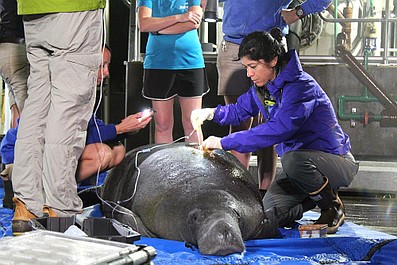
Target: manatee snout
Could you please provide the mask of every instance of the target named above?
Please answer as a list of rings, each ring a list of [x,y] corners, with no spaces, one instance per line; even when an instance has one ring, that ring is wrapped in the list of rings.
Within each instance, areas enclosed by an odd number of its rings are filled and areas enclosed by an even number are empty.
[[[219,220],[212,220],[202,227],[201,231],[197,240],[198,248],[201,254],[205,255],[209,255],[224,256],[235,253],[241,253],[245,250],[245,246],[242,237],[240,229],[238,225],[237,221],[233,220],[217,219]]]

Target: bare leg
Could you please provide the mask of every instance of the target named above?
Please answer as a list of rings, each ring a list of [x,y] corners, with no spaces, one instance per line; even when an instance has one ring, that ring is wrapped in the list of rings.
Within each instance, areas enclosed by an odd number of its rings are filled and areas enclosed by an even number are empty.
[[[102,172],[120,164],[124,158],[126,153],[125,148],[121,143],[112,147],[111,147],[106,144],[96,143],[87,145],[83,151],[82,155],[80,159],[76,176],[77,182],[80,182],[91,177],[92,176],[97,174],[99,168],[99,172]]]
[[[152,106],[156,113],[154,118],[155,122],[155,143],[159,144],[160,143],[169,143],[173,141],[173,129],[174,119],[173,112],[174,99],[161,101],[157,100],[152,100]]]
[[[185,136],[189,135],[193,132],[194,128],[193,127],[190,119],[191,113],[194,109],[200,109],[202,106],[202,97],[195,97],[191,98],[183,97],[179,97],[180,107],[181,105],[182,119],[182,123],[184,131]],[[202,131],[201,130],[198,132],[194,132],[190,138],[185,141],[189,142],[192,142],[201,143],[203,139]]]
[[[249,164],[251,153],[240,153],[236,151],[233,150],[232,153],[247,169],[249,166]],[[230,126],[230,133],[246,130],[250,129],[252,124],[252,119],[249,119],[242,123],[238,126]],[[239,96],[224,96],[225,105],[226,104],[231,104],[236,103]]]
[[[17,125],[17,120],[20,116],[19,110],[16,104],[13,104],[10,108],[11,112],[10,127],[11,128],[15,128]]]
[[[90,177],[95,174],[99,171],[100,172],[108,168],[109,164],[112,159],[112,152],[111,148],[107,145],[102,143],[96,143],[94,144],[90,144],[85,147],[81,156],[79,160],[78,168],[76,174],[76,179],[78,183]]]
[[[125,147],[120,143],[119,144],[112,147],[111,148],[112,155],[111,157],[111,161],[110,161],[107,169],[109,169],[120,164],[124,158],[126,153]]]
[[[258,177],[259,189],[262,190],[267,190],[269,186],[273,181],[275,177],[276,173],[277,158],[278,156],[274,149],[274,146],[270,146],[270,147],[263,149],[258,150],[257,153],[258,173]]]

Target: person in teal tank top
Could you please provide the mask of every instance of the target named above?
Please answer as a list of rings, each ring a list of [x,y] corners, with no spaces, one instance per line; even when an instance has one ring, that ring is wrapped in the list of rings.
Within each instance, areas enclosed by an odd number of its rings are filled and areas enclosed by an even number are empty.
[[[156,143],[168,143],[173,141],[173,127],[174,123],[173,112],[174,101],[177,96],[181,107],[184,134],[189,137],[186,141],[195,142],[202,140],[202,131],[195,131],[190,122],[190,115],[193,109],[201,108],[203,95],[209,91],[202,51],[197,30],[200,25],[202,17],[202,9],[200,5],[200,0],[138,0],[138,19],[140,32],[149,32],[144,63],[144,84],[142,92],[143,96],[152,101],[152,107],[156,111],[154,136]]]

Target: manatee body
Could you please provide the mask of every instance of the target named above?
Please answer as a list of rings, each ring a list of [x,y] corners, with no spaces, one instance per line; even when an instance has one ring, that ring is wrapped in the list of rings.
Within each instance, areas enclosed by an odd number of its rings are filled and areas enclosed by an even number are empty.
[[[234,156],[222,150],[217,150],[210,152],[205,152],[182,143],[182,144],[144,146],[133,150],[129,152],[122,163],[109,172],[102,189],[102,197],[105,201],[103,209],[106,216],[113,218],[129,225],[144,236],[183,241],[198,248],[201,253],[207,255],[227,255],[233,253],[241,253],[245,249],[243,241],[248,239],[274,237],[277,232],[277,224],[273,216],[265,216],[259,192],[251,179],[251,175]],[[112,205],[112,209],[106,205]]]

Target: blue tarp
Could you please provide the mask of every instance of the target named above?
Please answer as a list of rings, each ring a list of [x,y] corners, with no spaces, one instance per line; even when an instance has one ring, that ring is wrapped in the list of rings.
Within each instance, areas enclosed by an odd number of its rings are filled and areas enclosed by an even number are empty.
[[[361,238],[340,237],[338,238],[320,238],[302,239],[298,238],[288,239],[251,240],[246,242],[246,252],[240,255],[235,254],[224,257],[205,256],[201,255],[196,251],[192,251],[186,248],[182,242],[178,242],[167,240],[144,238],[136,243],[141,243],[150,245],[156,248],[158,255],[155,260],[155,264],[188,264],[192,265],[201,264],[353,264],[369,264],[373,257],[366,261],[364,259],[369,251],[378,244],[385,241],[381,239],[365,240]],[[375,264],[395,264],[396,256],[389,256],[378,253]],[[396,245],[388,253],[396,252]]]
[[[208,256],[203,256],[195,249],[187,248],[183,242],[160,239],[142,237],[136,244],[144,244],[152,246],[157,250],[157,256],[154,260],[154,264],[187,264],[191,265],[208,264],[308,264],[382,264],[380,265],[396,264],[397,258],[397,237],[387,234],[368,229],[350,222],[346,222],[335,235],[329,235],[325,238],[299,238],[298,225],[291,229],[280,228],[281,238],[273,239],[252,240],[246,241],[246,251],[242,254],[235,254],[224,257]],[[0,238],[12,235],[11,228],[12,210],[0,207]],[[299,223],[303,223],[317,218],[319,213],[313,212],[307,212]],[[3,189],[0,187],[0,198],[3,198]]]
[[[147,244],[155,247],[159,255],[155,259],[155,264],[191,264],[189,265],[209,264],[323,264],[396,264],[397,258],[397,244],[396,237],[388,234],[375,231],[354,224],[350,222],[346,222],[335,235],[329,235],[325,238],[300,238],[297,226],[291,229],[280,229],[283,238],[272,239],[252,240],[246,241],[246,252],[240,255],[231,255],[224,257],[203,256],[196,250],[192,250],[186,247],[183,242],[178,242],[169,240],[148,238],[143,238],[136,243]],[[318,217],[318,213],[310,212],[303,217],[302,222]]]

